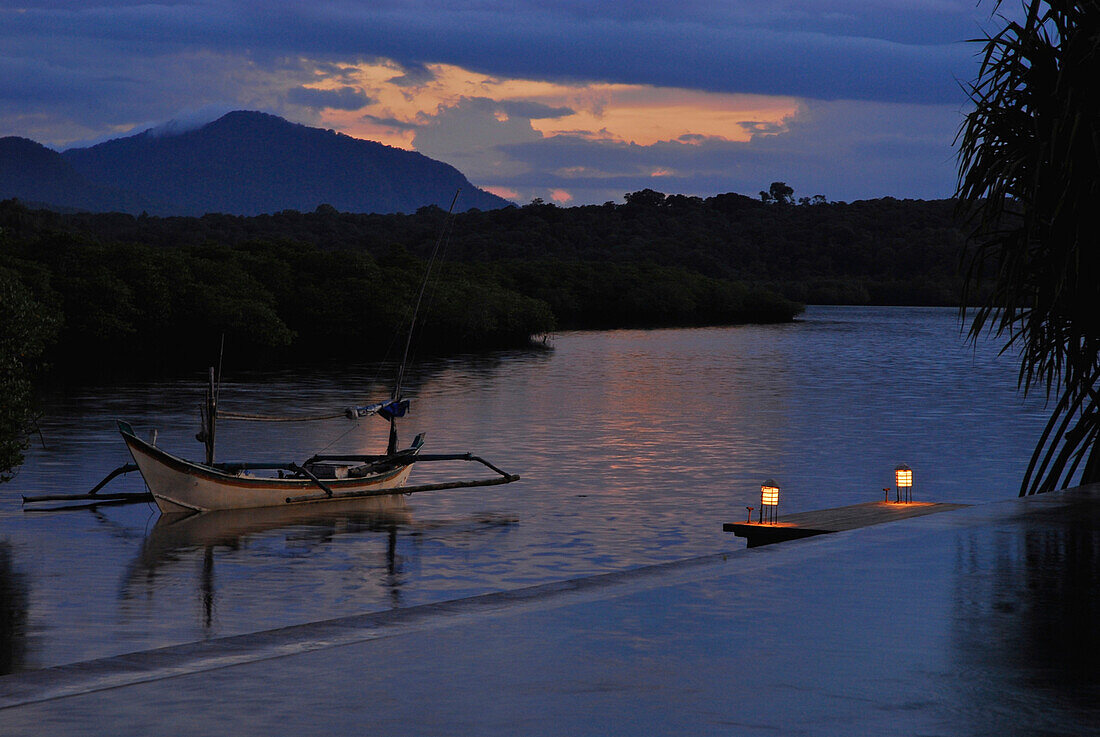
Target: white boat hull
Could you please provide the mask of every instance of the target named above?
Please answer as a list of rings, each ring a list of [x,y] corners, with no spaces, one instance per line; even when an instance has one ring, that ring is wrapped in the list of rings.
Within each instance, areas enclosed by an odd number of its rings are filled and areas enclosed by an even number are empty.
[[[326,493],[314,480],[306,478],[279,478],[230,473],[176,457],[124,431],[123,437],[155,501],[162,512],[205,511],[286,506],[290,497],[317,496],[314,500],[293,502],[297,505],[328,501]],[[367,492],[391,489],[398,494],[411,472],[411,464],[361,478],[324,479],[323,483],[336,494],[347,492]]]

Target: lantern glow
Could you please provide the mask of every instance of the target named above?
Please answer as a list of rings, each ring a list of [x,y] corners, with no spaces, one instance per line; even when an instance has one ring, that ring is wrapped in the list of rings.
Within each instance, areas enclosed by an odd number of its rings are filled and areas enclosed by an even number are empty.
[[[760,522],[763,523],[766,519],[772,523],[776,522],[776,516],[779,494],[779,484],[772,479],[766,479],[761,486],[760,517]]]
[[[904,496],[904,502],[911,502],[911,488],[913,484],[913,472],[907,465],[901,464],[895,468],[896,494],[896,501],[902,501]]]
[[[779,490],[777,487],[765,485],[761,487],[761,504],[767,506],[778,506],[778,501]]]

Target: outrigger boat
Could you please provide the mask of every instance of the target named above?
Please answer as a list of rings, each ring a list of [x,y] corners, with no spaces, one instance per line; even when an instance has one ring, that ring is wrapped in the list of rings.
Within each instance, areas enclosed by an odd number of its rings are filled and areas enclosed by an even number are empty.
[[[152,499],[163,513],[192,512],[299,505],[393,495],[506,484],[519,480],[520,476],[507,473],[484,459],[469,453],[428,455],[421,453],[424,435],[417,435],[410,447],[395,451],[396,432],[391,429],[391,448],[383,455],[315,455],[301,463],[286,462],[272,463],[214,462],[209,442],[207,462],[201,463],[180,458],[139,437],[129,423],[118,421],[118,428],[135,462],[115,469],[88,494],[24,496],[23,502],[78,501],[98,503]],[[416,485],[406,485],[414,463],[464,461],[481,464],[496,473],[495,477]],[[149,490],[148,494],[126,493],[98,493],[114,477],[139,470]],[[349,410],[356,413],[385,415],[397,405],[403,415],[408,406],[408,399]]]
[[[423,455],[424,433],[417,435],[410,447],[397,451],[396,419],[407,414],[409,399],[397,399],[361,407],[348,407],[343,414],[352,419],[375,415],[390,421],[389,445],[384,455],[315,455],[301,463],[218,463],[214,461],[214,442],[217,425],[219,392],[210,370],[211,381],[202,413],[203,429],[196,437],[206,444],[206,463],[198,463],[177,457],[140,438],[128,423],[118,421],[118,428],[155,502],[163,513],[255,508],[330,501],[509,483],[519,478],[470,453]],[[469,460],[481,464],[497,473],[497,477],[414,486],[405,486],[414,463]],[[288,421],[295,418],[272,418],[226,413],[232,419]]]
[[[138,437],[130,424],[119,421],[119,430],[154,500],[162,512],[207,511],[293,505],[439,490],[505,484],[518,480],[519,476],[506,473],[487,461],[469,453],[426,455],[421,453],[423,434],[417,436],[409,448],[380,455],[316,455],[301,463],[198,463],[175,456]],[[491,478],[407,486],[406,482],[416,462],[469,461],[482,464],[498,474]]]
[[[442,231],[428,264],[412,315],[404,353],[390,400],[360,407],[348,407],[343,413],[324,416],[323,420],[343,416],[354,419],[375,415],[390,421],[390,431],[386,453],[375,455],[315,455],[302,462],[219,463],[214,460],[220,386],[220,367],[216,383],[214,369],[209,369],[209,385],[201,412],[202,430],[196,437],[206,446],[205,463],[189,461],[158,448],[155,442],[140,438],[129,423],[118,421],[118,428],[134,461],[114,470],[87,494],[23,496],[24,502],[69,501],[102,502],[152,498],[163,513],[243,509],[304,504],[389,495],[506,484],[520,479],[470,453],[429,455],[421,453],[425,434],[419,434],[408,448],[398,450],[396,419],[408,413],[410,401],[401,397],[401,387],[417,315],[442,237]],[[479,463],[496,473],[495,477],[410,486],[405,485],[415,463],[465,461]],[[139,470],[150,494],[99,494],[100,489],[117,476]],[[284,421],[321,418],[278,418],[225,413],[226,419]]]
[[[175,456],[138,437],[130,424],[119,421],[119,430],[154,500],[162,512],[207,511],[264,507],[388,493],[404,485],[412,469],[412,464],[400,462],[417,456],[420,447],[414,446],[398,455],[331,460],[314,458],[302,463],[223,463],[201,464]],[[264,471],[277,475],[263,475]]]

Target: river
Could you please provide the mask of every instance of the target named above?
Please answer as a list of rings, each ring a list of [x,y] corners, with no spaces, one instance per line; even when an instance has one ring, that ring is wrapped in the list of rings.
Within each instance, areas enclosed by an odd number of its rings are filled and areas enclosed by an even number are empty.
[[[394,510],[325,511],[304,517],[254,513],[165,525],[154,505],[145,503],[48,513],[23,510],[19,494],[81,492],[129,458],[113,424],[123,418],[167,450],[198,459],[202,447],[194,441],[203,377],[59,391],[47,398],[41,429],[46,447],[36,442],[17,478],[0,489],[0,672],[31,669],[168,645],[583,576],[734,549],[744,544],[720,528],[758,505],[761,481],[774,477],[781,485],[779,514],[881,499],[899,462],[914,469],[914,500],[976,503],[1014,496],[1043,421],[1043,402],[1019,396],[1013,356],[999,356],[995,341],[965,342],[954,310],[933,308],[810,307],[802,318],[788,325],[566,333],[554,337],[553,348],[417,362],[407,385],[414,409],[402,425],[403,440],[426,430],[426,452],[473,451],[524,479],[511,485],[413,495]],[[221,407],[247,413],[312,413],[382,398],[392,366],[337,366],[303,372],[233,372],[230,349]],[[318,451],[378,452],[385,443],[386,424],[371,417],[358,422],[220,425],[219,460],[301,460]],[[135,473],[111,484],[114,491],[141,491],[143,482]],[[415,469],[414,483],[439,480],[442,469]]]

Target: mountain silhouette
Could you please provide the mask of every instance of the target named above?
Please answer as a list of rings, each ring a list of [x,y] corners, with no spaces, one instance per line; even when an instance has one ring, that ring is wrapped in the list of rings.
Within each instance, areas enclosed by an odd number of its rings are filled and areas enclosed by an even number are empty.
[[[17,175],[2,176],[10,167],[0,159],[0,196],[93,210],[145,211],[163,215],[202,215],[209,212],[251,215],[289,210],[310,211],[325,203],[344,212],[409,213],[429,204],[447,208],[458,187],[463,188],[456,209],[495,209],[509,204],[506,200],[472,186],[461,172],[451,166],[416,153],[322,129],[296,124],[262,112],[236,111],[193,130],[153,129],[86,148],[72,148],[55,157],[23,155]],[[65,181],[74,194],[65,197]]]
[[[57,152],[29,139],[18,137],[0,137],[0,199],[18,198],[29,204],[80,210],[140,212],[151,204],[134,194],[95,184],[80,174]]]

